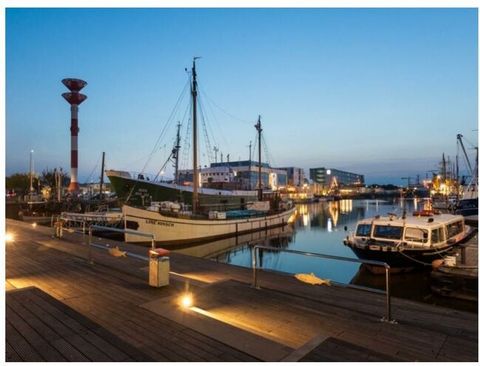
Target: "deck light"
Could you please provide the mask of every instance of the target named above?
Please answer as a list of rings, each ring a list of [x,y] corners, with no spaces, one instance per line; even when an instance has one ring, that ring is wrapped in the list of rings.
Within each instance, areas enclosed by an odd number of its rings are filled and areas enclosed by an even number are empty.
[[[180,299],[180,304],[182,308],[186,309],[190,308],[193,304],[193,298],[191,293],[185,293]]]
[[[5,240],[6,242],[10,242],[14,241],[14,237],[13,233],[5,233]]]
[[[32,222],[32,227],[35,228],[37,227],[37,223],[35,221],[33,224]]]

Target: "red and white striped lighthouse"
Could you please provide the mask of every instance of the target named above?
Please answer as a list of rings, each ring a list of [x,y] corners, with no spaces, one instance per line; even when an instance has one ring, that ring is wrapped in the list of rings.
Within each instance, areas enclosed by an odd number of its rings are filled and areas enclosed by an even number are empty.
[[[78,134],[79,130],[78,125],[78,106],[88,97],[85,95],[78,92],[88,83],[80,79],[68,78],[61,81],[70,91],[69,93],[63,93],[62,95],[71,106],[71,125],[70,129],[71,133],[71,180],[68,189],[71,193],[79,191],[78,176]]]

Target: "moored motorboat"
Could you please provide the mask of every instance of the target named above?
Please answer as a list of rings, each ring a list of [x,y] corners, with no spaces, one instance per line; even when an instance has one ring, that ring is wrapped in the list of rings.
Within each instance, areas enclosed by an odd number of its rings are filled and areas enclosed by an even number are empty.
[[[350,247],[360,259],[376,260],[387,263],[396,271],[428,266],[436,259],[441,258],[456,245],[464,241],[474,232],[473,228],[465,225],[463,216],[447,214],[437,214],[432,211],[421,211],[409,216],[405,214],[400,217],[394,214],[384,217],[378,216],[361,220],[357,223],[355,231],[346,237],[344,244]]]

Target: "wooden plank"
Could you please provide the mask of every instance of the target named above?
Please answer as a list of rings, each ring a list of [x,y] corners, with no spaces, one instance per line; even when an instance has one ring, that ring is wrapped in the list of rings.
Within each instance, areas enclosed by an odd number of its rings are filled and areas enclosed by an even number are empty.
[[[15,328],[32,346],[46,361],[64,361],[66,360],[59,352],[43,339],[41,335],[31,326],[23,319],[14,312],[11,307],[7,305],[6,310],[6,316],[9,321]]]
[[[68,361],[73,362],[86,362],[93,360],[82,353],[69,342],[63,338],[59,338],[51,342],[51,343]]]
[[[20,356],[11,345],[7,342],[6,343],[6,356],[5,360],[8,362],[21,362],[23,361],[21,357]]]
[[[40,362],[45,360],[27,341],[12,325],[8,320],[6,323],[6,339],[8,343],[12,345],[12,347],[22,360],[22,361],[33,362]]]
[[[33,298],[37,297],[36,303],[41,306],[51,314],[54,318],[49,320],[54,324],[58,324],[69,329],[65,334],[65,337],[75,333],[80,334],[84,340],[88,341],[93,344],[114,361],[124,361],[130,359],[140,361],[150,361],[150,359],[127,343],[105,330],[98,324],[78,313],[64,304],[56,301],[48,295],[37,290],[34,294],[30,294]]]
[[[381,362],[404,361],[398,358],[388,355],[363,347],[332,337],[330,337],[323,342],[312,351],[301,359],[302,362],[333,362],[337,361],[346,362]]]

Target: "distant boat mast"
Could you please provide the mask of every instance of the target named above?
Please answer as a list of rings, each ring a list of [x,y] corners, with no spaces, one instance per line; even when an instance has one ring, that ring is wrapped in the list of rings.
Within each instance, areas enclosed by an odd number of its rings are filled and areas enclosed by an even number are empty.
[[[195,60],[200,57],[193,57],[192,78],[191,91],[193,107],[192,110],[192,124],[193,146],[193,189],[192,206],[192,210],[193,214],[197,213],[198,209],[198,188],[199,184],[198,169],[197,155],[198,151],[197,142],[197,88],[196,73]]]
[[[263,130],[262,131],[261,122],[261,116],[259,115],[257,123],[255,126],[258,132],[259,152],[259,176],[258,180],[259,184],[258,193],[258,201],[262,201],[263,196],[262,185],[262,172],[261,151],[261,134]]]

